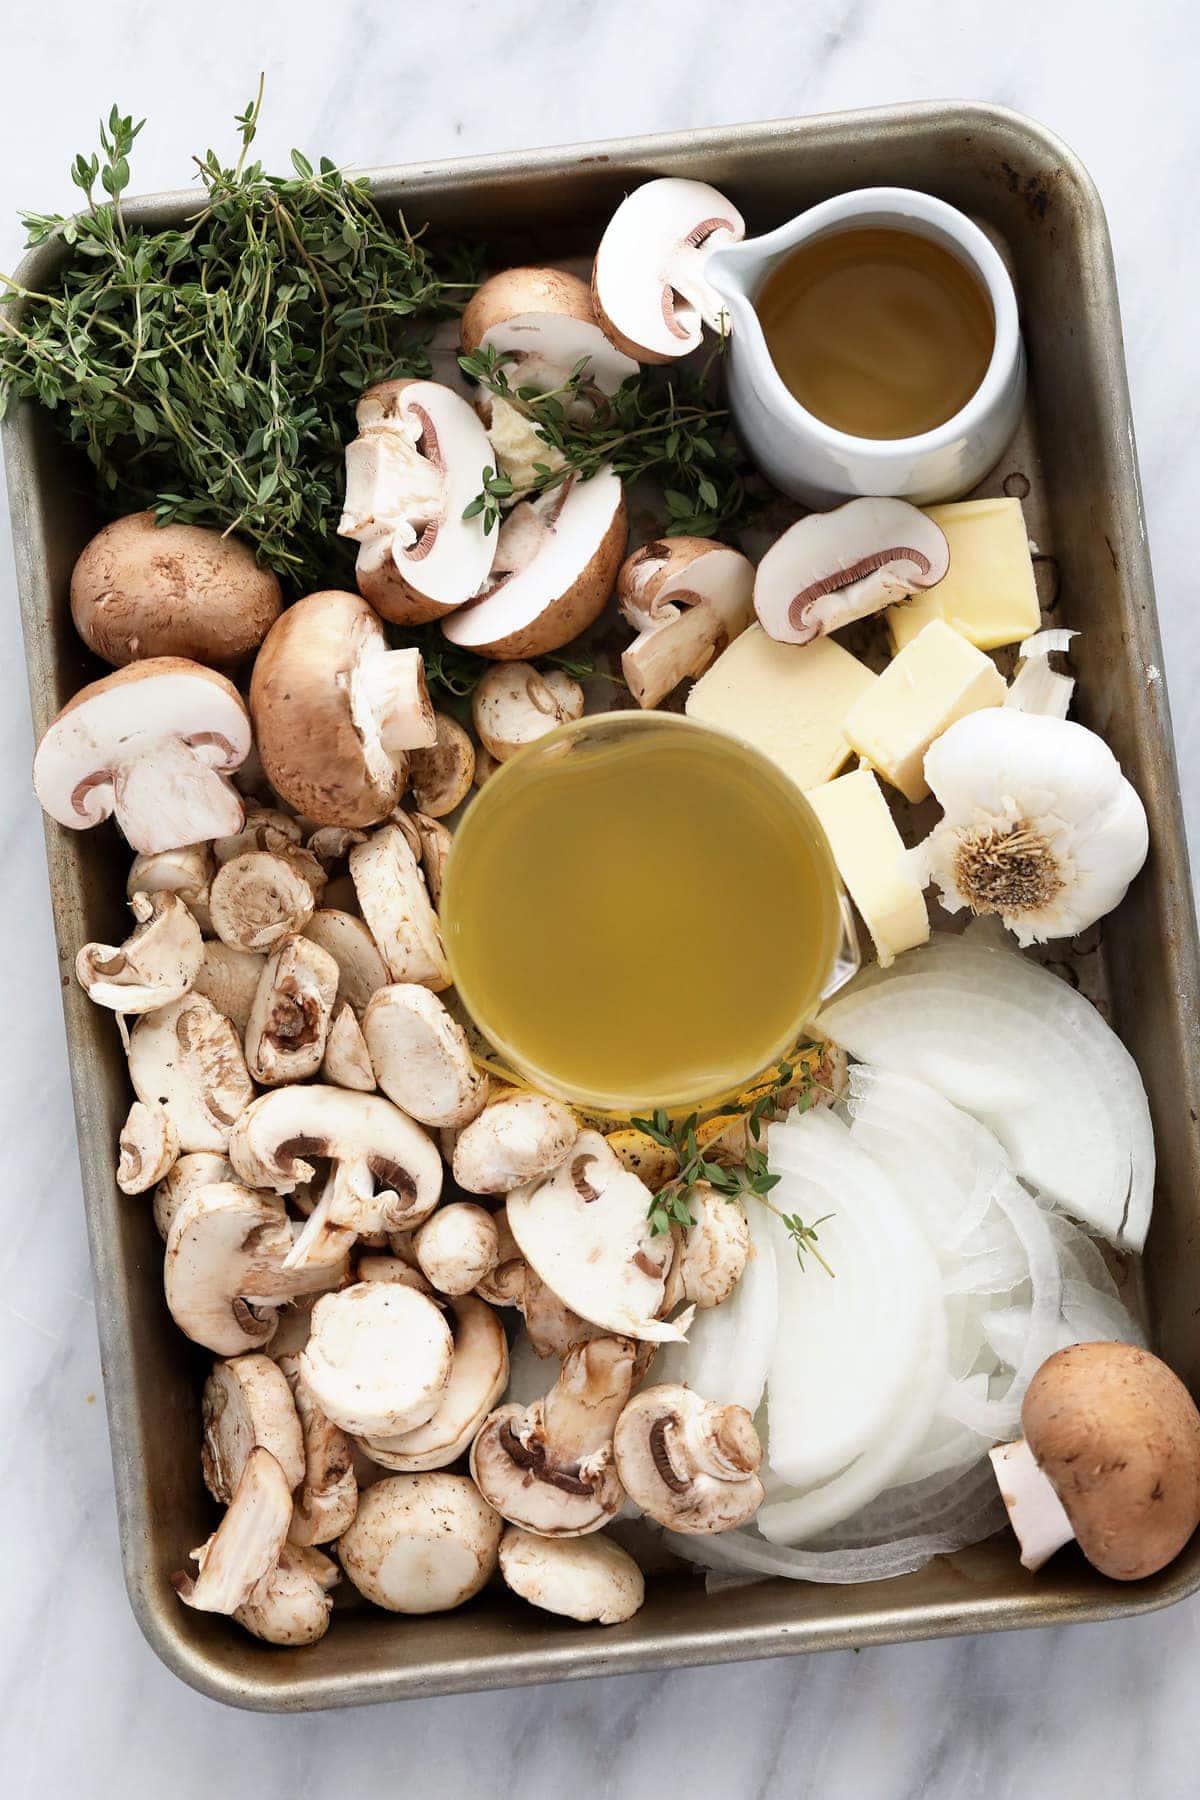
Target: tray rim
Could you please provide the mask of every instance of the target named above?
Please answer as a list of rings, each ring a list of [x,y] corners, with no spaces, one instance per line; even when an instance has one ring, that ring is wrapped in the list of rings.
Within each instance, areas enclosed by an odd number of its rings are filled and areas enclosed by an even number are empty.
[[[205,1646],[190,1643],[163,1615],[149,1582],[147,1504],[136,1479],[143,1441],[134,1398],[130,1346],[120,1316],[121,1273],[115,1250],[100,1233],[99,1170],[86,1155],[89,1075],[73,1062],[71,1068],[125,1583],[137,1624],[154,1652],[183,1682],[208,1697],[246,1710],[291,1712],[729,1661],[747,1661],[785,1654],[1133,1616],[1170,1606],[1200,1588],[1200,1567],[1176,1566],[1150,1588],[1115,1587],[1094,1597],[984,1600],[960,1606],[878,1604],[864,1621],[815,1620],[717,1627],[662,1628],[656,1641],[623,1642],[613,1631],[597,1632],[582,1645],[547,1644],[534,1650],[376,1667],[352,1674],[238,1676]],[[1116,329],[1105,335],[1111,381],[1098,399],[1108,439],[1120,445],[1130,484],[1116,504],[1130,530],[1123,535],[1127,576],[1144,601],[1129,621],[1132,641],[1150,663],[1162,660],[1124,358],[1110,236],[1098,189],[1082,162],[1054,132],[1032,118],[996,103],[972,101],[925,101],[447,159],[355,169],[373,185],[403,188],[405,208],[418,205],[423,188],[462,187],[498,177],[528,181],[583,163],[651,163],[798,138],[817,149],[822,135],[901,130],[913,126],[987,130],[1058,166],[1074,188],[1089,251]],[[2,426],[16,569],[35,730],[47,722],[35,678],[49,664],[49,640],[36,604],[35,521],[43,501],[28,472],[20,408]],[[1168,845],[1176,870],[1188,876],[1187,848],[1165,686],[1160,680],[1155,701],[1167,765]],[[123,200],[126,215],[147,223],[191,210],[198,197],[195,189],[177,189]],[[1175,961],[1186,966],[1195,992],[1200,958],[1189,882],[1176,920]],[[61,832],[47,818],[45,836],[52,899],[61,864]],[[16,269],[17,280],[30,286],[52,246],[29,251]],[[69,1048],[72,995],[63,994]]]

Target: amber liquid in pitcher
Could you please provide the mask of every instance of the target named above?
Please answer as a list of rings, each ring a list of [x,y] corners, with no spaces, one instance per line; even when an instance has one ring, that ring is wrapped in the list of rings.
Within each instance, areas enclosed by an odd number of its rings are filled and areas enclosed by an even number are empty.
[[[858,438],[885,440],[918,436],[945,423],[961,410],[981,384],[992,354],[996,327],[989,297],[977,276],[940,243],[909,231],[867,226],[821,237],[799,246],[771,273],[755,303],[772,359],[785,385],[806,410],[831,427]]]

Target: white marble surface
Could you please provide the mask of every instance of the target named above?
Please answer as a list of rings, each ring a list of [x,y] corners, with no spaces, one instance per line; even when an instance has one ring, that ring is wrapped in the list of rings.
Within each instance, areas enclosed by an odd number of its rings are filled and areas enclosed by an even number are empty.
[[[121,1582],[39,817],[25,782],[31,747],[10,557],[0,543],[0,766],[9,773],[0,818],[0,865],[7,871],[0,984],[0,1110],[6,1147],[0,1267],[0,1478],[6,1539],[0,1588],[0,1762],[5,1795],[284,1796],[521,1792],[541,1796],[820,1796],[822,1800],[1021,1795],[1166,1800],[1195,1793],[1200,1755],[1200,1601],[1132,1623],[598,1682],[285,1721],[228,1713],[179,1686],[141,1642]],[[1065,135],[1097,177],[1113,227],[1169,677],[1193,839],[1200,844],[1200,648],[1194,552],[1200,449],[1197,437],[1200,137],[1194,87],[1200,32],[1188,0],[1101,1],[771,0],[656,6],[644,0],[442,0],[438,5],[211,0],[202,10],[146,0],[8,0],[0,24],[5,100],[0,163],[0,268],[16,259],[15,208],[69,206],[68,162],[112,100],[151,117],[137,154],[137,188],[182,185],[191,152],[215,138],[267,68],[263,155],[278,165],[293,142],[347,161],[387,162],[947,95],[993,99],[1037,115]]]

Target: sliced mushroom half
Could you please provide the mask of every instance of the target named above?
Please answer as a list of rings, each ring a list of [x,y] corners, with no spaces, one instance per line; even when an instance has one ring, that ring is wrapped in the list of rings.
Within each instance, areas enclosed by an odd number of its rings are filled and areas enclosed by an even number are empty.
[[[234,1026],[205,997],[191,992],[181,1000],[140,1017],[132,1033],[128,1052],[130,1076],[137,1098],[148,1106],[158,1106],[168,1114],[184,1151],[226,1151],[231,1127],[253,1099],[255,1091],[245,1064],[241,1043]]]
[[[171,1580],[182,1602],[195,1610],[231,1615],[246,1604],[257,1585],[278,1565],[293,1507],[287,1477],[272,1453],[258,1446],[251,1451],[230,1504],[215,1534],[191,1556],[198,1566],[197,1576],[179,1572]]]
[[[902,500],[869,497],[852,500],[828,513],[812,513],[789,528],[763,556],[754,579],[754,608],[767,635],[781,642],[804,644],[939,583],[949,568],[949,547],[942,529],[915,507]]]
[[[133,1194],[143,1192],[164,1179],[178,1159],[180,1150],[179,1136],[170,1117],[163,1108],[134,1101],[119,1137],[119,1155],[116,1178],[122,1192]]]
[[[416,982],[437,992],[448,986],[451,978],[438,923],[419,864],[403,830],[393,823],[350,852],[349,865],[363,915],[394,982]]]
[[[713,249],[742,240],[746,226],[740,213],[722,193],[700,181],[668,176],[646,182],[625,197],[604,232],[592,268],[592,293],[596,316],[613,343],[640,362],[661,363],[673,361],[699,347],[704,323],[714,330],[724,330],[726,318],[720,299],[705,278],[704,264]]]
[[[229,1505],[252,1451],[257,1445],[270,1451],[284,1472],[290,1490],[296,1488],[304,1476],[304,1456],[300,1422],[289,1385],[278,1364],[265,1354],[249,1353],[215,1363],[204,1385],[201,1407],[203,1431],[202,1464],[205,1483],[218,1503]]]
[[[453,1331],[453,1364],[450,1378],[437,1410],[425,1424],[395,1436],[370,1436],[363,1441],[368,1454],[384,1467],[401,1472],[417,1472],[449,1466],[467,1451],[481,1425],[507,1386],[509,1367],[505,1333],[496,1313],[481,1300],[462,1294],[448,1308]]]
[[[363,1031],[378,1084],[393,1102],[422,1123],[436,1128],[465,1126],[483,1110],[487,1094],[487,1077],[474,1064],[464,1029],[453,1019],[440,999],[426,988],[410,982],[380,988],[372,997],[363,1018]]]
[[[205,942],[201,964],[191,991],[210,1000],[216,1010],[230,1020],[238,1033],[244,1038],[266,960],[264,954],[237,949],[218,938]]]
[[[436,739],[432,746],[415,750],[410,759],[410,789],[412,800],[419,812],[430,818],[438,819],[454,811],[470,792],[475,770],[475,751],[469,735],[458,721],[443,712],[435,715]]]
[[[582,687],[563,670],[549,669],[543,673],[524,661],[509,662],[487,672],[477,684],[472,700],[472,720],[485,750],[500,763],[564,723],[582,717],[586,701]]]
[[[278,1357],[278,1366],[291,1392],[298,1417],[302,1437],[303,1465],[288,1535],[292,1544],[309,1545],[331,1542],[347,1528],[357,1508],[358,1494],[350,1438],[324,1414],[306,1381],[297,1354],[291,1353]]]
[[[203,942],[199,926],[182,899],[164,891],[151,895],[139,891],[129,900],[136,927],[122,945],[87,944],[77,953],[76,977],[94,1003],[124,1014],[143,1014],[181,999],[194,983],[203,955]]]
[[[206,843],[197,843],[154,854],[138,854],[131,864],[125,891],[130,899],[137,891],[153,895],[160,892],[177,894],[193,914],[203,933],[212,932],[208,905],[210,883],[215,864],[211,847]]]
[[[752,1517],[765,1497],[758,1473],[763,1453],[750,1415],[741,1405],[717,1406],[683,1386],[661,1385],[643,1390],[624,1410],[616,1426],[614,1445],[619,1476],[633,1501],[653,1520],[681,1534],[709,1534],[737,1527]]]
[[[223,1154],[199,1152],[180,1156],[160,1179],[153,1196],[153,1213],[155,1224],[161,1238],[166,1241],[175,1215],[184,1201],[204,1187],[232,1181],[235,1173]]]
[[[339,975],[335,959],[309,938],[293,935],[284,939],[267,960],[262,971],[246,1029],[245,1051],[249,1072],[256,1082],[269,1087],[304,1080],[318,1073],[324,1056]]]
[[[321,1070],[323,1080],[336,1086],[359,1092],[369,1093],[375,1090],[377,1083],[367,1043],[359,1019],[348,1002],[333,1017],[327,1036]]]
[[[753,620],[754,566],[740,552],[701,538],[679,537],[650,542],[628,558],[619,572],[617,587],[621,613],[639,634],[622,654],[622,670],[627,686],[641,707],[655,707],[686,677],[697,677]]]
[[[481,284],[462,315],[461,346],[468,357],[481,348],[493,350],[505,358],[505,372],[511,388],[532,387],[542,391],[561,385],[582,362],[586,381],[610,396],[624,381],[638,373],[638,363],[615,347],[596,321],[588,285],[577,276],[563,270],[540,266],[524,266],[501,271]]]

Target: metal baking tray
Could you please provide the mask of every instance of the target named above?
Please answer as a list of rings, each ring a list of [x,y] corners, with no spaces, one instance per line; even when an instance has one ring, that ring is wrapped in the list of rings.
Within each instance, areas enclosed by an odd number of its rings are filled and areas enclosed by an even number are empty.
[[[1023,493],[1041,556],[1048,611],[1080,630],[1078,714],[1105,735],[1145,799],[1152,823],[1152,857],[1129,897],[1104,926],[1105,982],[1113,1021],[1137,1058],[1149,1089],[1160,1158],[1157,1205],[1145,1262],[1145,1295],[1154,1344],[1196,1392],[1200,1387],[1195,1257],[1200,1228],[1200,1089],[1194,1056],[1198,1018],[1196,928],[1129,406],[1113,261],[1103,210],[1089,176],[1063,144],[1040,126],[998,107],[972,103],[918,105],[377,171],[373,186],[383,205],[401,203],[411,221],[489,241],[499,262],[578,254],[628,188],[656,173],[689,174],[731,192],[757,233],[829,194],[868,184],[908,185],[933,192],[978,217],[1002,243],[1016,277],[1031,368],[1030,415],[1015,446],[980,491]],[[175,1330],[161,1297],[161,1249],[146,1198],[124,1198],[114,1185],[114,1146],[129,1098],[118,1034],[70,978],[76,948],[88,939],[120,941],[127,856],[111,827],[76,835],[48,824],[47,849],[92,1257],[125,1574],[133,1610],[152,1648],[183,1680],[216,1699],[252,1709],[289,1711],[1123,1615],[1167,1605],[1200,1587],[1200,1537],[1162,1575],[1129,1588],[1105,1581],[1069,1553],[1032,1580],[1004,1535],[896,1581],[842,1588],[772,1581],[706,1595],[701,1579],[677,1569],[650,1580],[644,1611],[618,1628],[580,1627],[532,1610],[497,1588],[453,1614],[411,1620],[341,1605],[328,1637],[308,1650],[278,1650],[178,1603],[167,1577],[213,1526],[200,1472],[198,1396],[203,1359]],[[5,425],[4,440],[35,729],[40,732],[72,691],[99,672],[74,635],[67,606],[71,563],[96,525],[82,472],[35,409],[25,406]],[[196,203],[191,194],[132,201],[131,215],[178,224]],[[48,246],[28,257],[19,277],[33,289],[44,286],[56,252]]]

